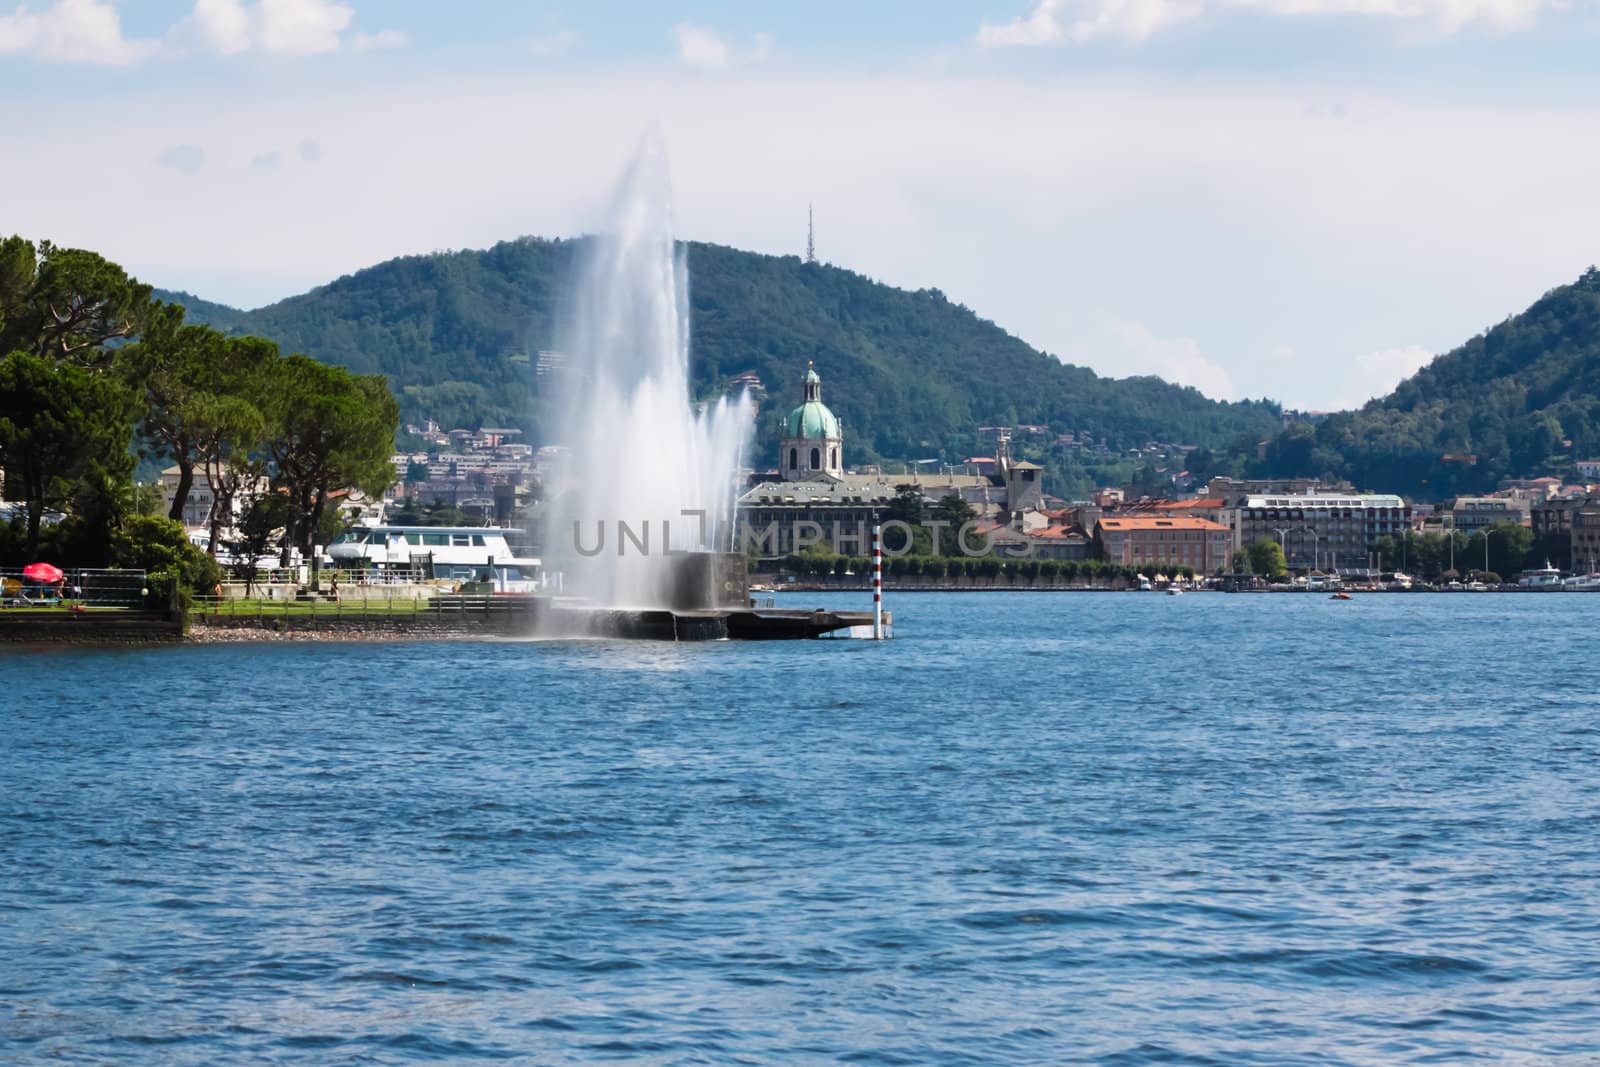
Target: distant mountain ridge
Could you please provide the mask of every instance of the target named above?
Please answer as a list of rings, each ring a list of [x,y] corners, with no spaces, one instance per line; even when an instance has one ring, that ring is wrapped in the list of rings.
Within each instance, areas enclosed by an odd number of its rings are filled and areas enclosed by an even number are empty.
[[[735,375],[754,371],[768,390],[757,433],[761,457],[775,444],[777,422],[798,397],[806,363],[813,360],[824,379],[825,400],[844,421],[849,462],[938,456],[952,461],[977,451],[976,426],[1031,424],[1089,433],[1121,450],[1159,439],[1221,448],[1229,440],[1264,438],[1278,427],[1277,406],[1264,402],[1222,403],[1152,377],[1109,379],[1044,354],[933,290],[913,292],[893,288],[844,269],[694,242],[689,247],[693,389],[699,397],[714,395]],[[536,353],[553,345],[579,241],[523,238],[482,250],[405,257],[378,264],[263,308],[245,312],[181,293],[157,293],[186,306],[191,318],[230,332],[257,334],[319,359],[389,376],[408,422],[431,416],[445,426],[518,425],[538,436]]]
[[[1314,425],[1291,426],[1270,443],[1261,469],[1273,475],[1325,475],[1432,500],[1492,488],[1502,479],[1549,474],[1575,476],[1574,461],[1600,456],[1600,272],[1592,267],[1575,282],[1548,291],[1523,312],[1510,317],[1428,364],[1386,396],[1356,411],[1336,413]]]

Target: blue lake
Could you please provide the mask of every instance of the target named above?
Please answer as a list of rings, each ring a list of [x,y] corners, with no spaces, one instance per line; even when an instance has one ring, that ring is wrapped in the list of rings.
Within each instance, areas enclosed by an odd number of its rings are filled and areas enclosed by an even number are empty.
[[[0,1063],[414,1063],[418,1062],[1338,1064],[1595,1061],[1600,1058],[1600,708],[1591,661],[1600,595],[1359,596],[1346,604],[1311,595],[905,594],[889,592],[896,641],[681,645],[603,643],[270,644],[103,651],[0,652]],[[782,597],[783,605],[867,606],[863,594]]]

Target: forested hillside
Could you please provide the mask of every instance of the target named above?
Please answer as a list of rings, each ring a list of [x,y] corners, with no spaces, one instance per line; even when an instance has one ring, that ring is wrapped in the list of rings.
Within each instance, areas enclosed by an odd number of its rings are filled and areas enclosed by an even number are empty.
[[[844,421],[852,459],[960,458],[977,450],[976,426],[1027,423],[1090,433],[1119,449],[1158,440],[1222,446],[1243,436],[1262,438],[1277,428],[1276,406],[1264,403],[1224,404],[1154,378],[1108,379],[1040,352],[935,291],[906,292],[838,268],[695,243],[689,247],[694,389],[702,397],[719,393],[731,376],[753,370],[769,390],[759,427],[761,455],[770,452],[778,420],[798,395],[807,361],[814,361],[825,382],[825,398]],[[387,374],[409,422],[431,416],[447,428],[488,423],[526,426],[538,437],[535,366],[538,350],[557,347],[557,325],[579,242],[529,238],[488,249],[396,259],[256,311],[241,312],[179,294],[163,294],[189,307],[191,317],[234,333],[250,333],[354,370]]]
[[[1315,425],[1294,425],[1274,439],[1258,467],[1265,473],[1342,476],[1356,483],[1431,499],[1492,488],[1501,478],[1572,473],[1574,461],[1600,455],[1600,272],[1592,268],[1574,283],[1552,290],[1527,309],[1433,361],[1389,395],[1356,411],[1335,414]]]

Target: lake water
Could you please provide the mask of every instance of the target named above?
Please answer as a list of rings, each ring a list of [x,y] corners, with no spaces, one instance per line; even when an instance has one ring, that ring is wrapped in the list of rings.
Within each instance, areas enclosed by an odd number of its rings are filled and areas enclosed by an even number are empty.
[[[1600,1056],[1600,710],[1592,661],[1600,596],[1269,596],[1094,594],[902,594],[889,592],[896,641],[694,645],[583,643],[299,644],[0,654],[0,1062],[389,1064],[422,1062],[1294,1064],[1596,1061]],[[862,594],[784,597],[784,604],[865,607]]]

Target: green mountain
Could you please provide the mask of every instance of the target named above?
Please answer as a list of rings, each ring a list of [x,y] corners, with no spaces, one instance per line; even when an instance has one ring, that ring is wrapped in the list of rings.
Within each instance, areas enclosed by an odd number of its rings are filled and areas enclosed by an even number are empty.
[[[1087,432],[1116,452],[1154,440],[1220,447],[1242,436],[1260,440],[1278,426],[1277,408],[1265,402],[1220,403],[1152,377],[1111,380],[1038,351],[932,289],[908,293],[846,270],[704,244],[689,245],[693,386],[701,398],[719,394],[733,375],[755,371],[768,391],[758,428],[759,456],[773,453],[778,420],[798,397],[806,363],[813,360],[824,379],[825,399],[845,423],[850,460],[962,458],[981,448],[974,432],[979,425],[1044,425],[1055,431]],[[259,334],[297,351],[362,372],[385,373],[400,396],[406,422],[431,417],[447,428],[495,424],[523,425],[538,439],[536,353],[556,346],[557,323],[580,242],[527,238],[481,250],[407,257],[380,264],[264,308],[242,312],[180,294],[157,294],[186,305],[192,318],[231,332]]]
[[[1521,314],[1509,318],[1429,364],[1387,396],[1356,411],[1334,414],[1314,425],[1294,424],[1271,441],[1258,470],[1273,475],[1319,475],[1347,478],[1357,484],[1433,500],[1492,488],[1503,478],[1545,475],[1574,476],[1574,461],[1600,455],[1600,272],[1592,267],[1574,283],[1551,290]]]

